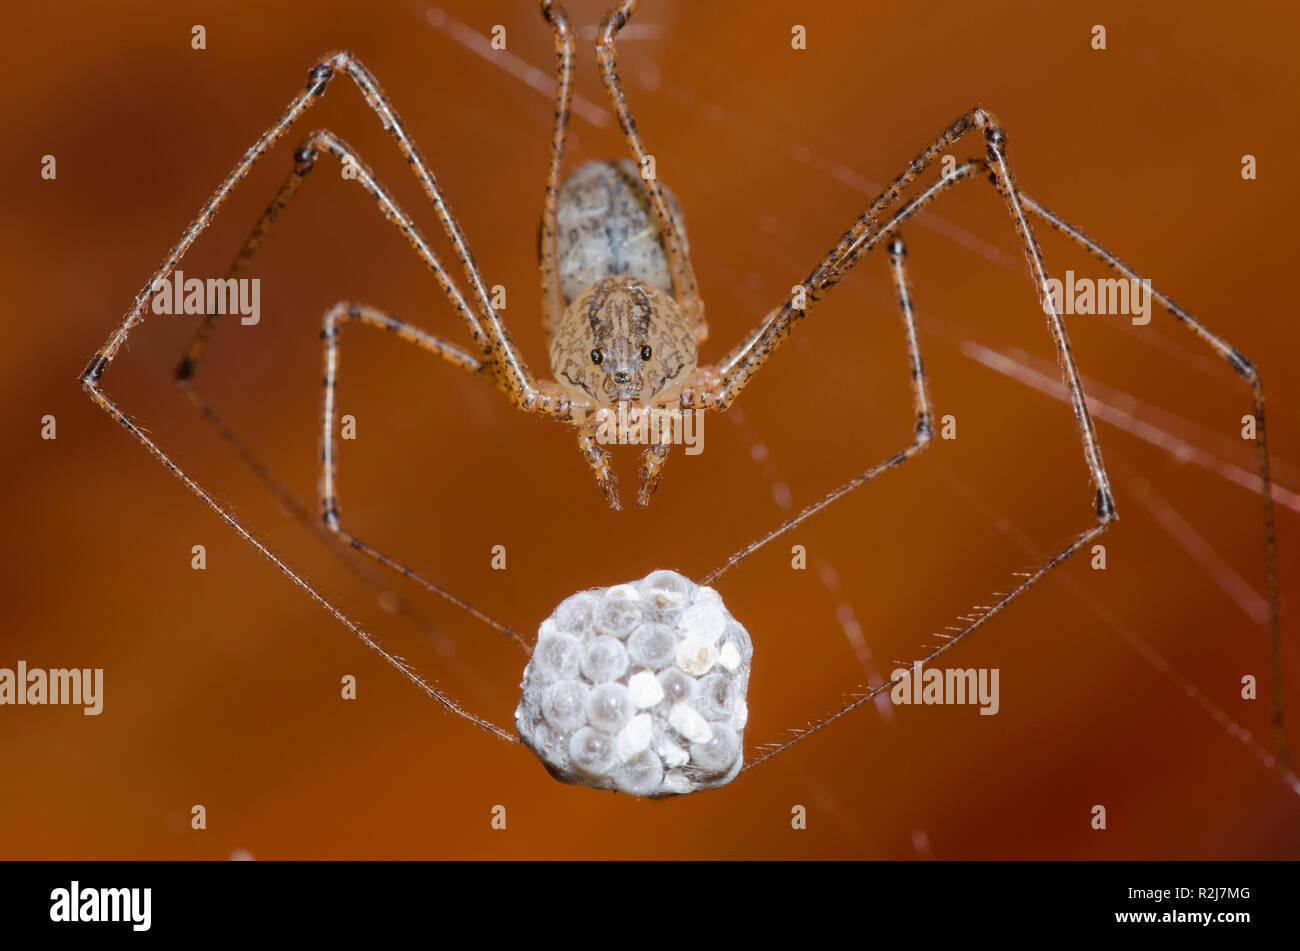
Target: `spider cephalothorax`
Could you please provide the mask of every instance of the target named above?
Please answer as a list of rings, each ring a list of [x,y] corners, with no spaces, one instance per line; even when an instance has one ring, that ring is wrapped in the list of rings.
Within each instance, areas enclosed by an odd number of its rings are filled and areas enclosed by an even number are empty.
[[[696,344],[672,296],[635,277],[608,277],[595,282],[569,305],[557,328],[551,346],[552,369],[559,383],[574,387],[602,406],[623,402],[647,405],[666,396],[671,389],[682,384],[696,367]]]

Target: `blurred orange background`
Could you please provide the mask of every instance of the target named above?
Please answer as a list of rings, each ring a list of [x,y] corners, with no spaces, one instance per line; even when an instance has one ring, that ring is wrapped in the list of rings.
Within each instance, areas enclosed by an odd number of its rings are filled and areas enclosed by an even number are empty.
[[[11,49],[2,64],[6,342],[3,350],[4,666],[104,667],[104,714],[63,707],[0,707],[0,856],[53,858],[540,857],[1300,858],[1300,800],[1269,756],[1269,643],[1257,613],[1265,582],[1259,495],[1104,421],[1098,424],[1122,519],[1105,535],[1108,569],[1072,562],[947,655],[945,665],[1000,668],[1001,708],[867,706],[718,791],[655,803],[557,784],[523,746],[505,744],[444,713],[290,584],[80,393],[76,376],[212,189],[298,90],[320,53],[351,48],[377,76],[449,195],[488,283],[508,287],[507,322],[535,372],[547,373],[535,250],[550,127],[551,34],[530,2],[291,2],[274,4],[40,4],[9,11]],[[687,3],[646,0],[619,52],[629,97],[659,174],[680,196],[713,335],[701,356],[714,362],[789,292],[885,183],[950,121],[978,101],[1004,121],[1023,189],[1107,244],[1255,361],[1265,382],[1277,483],[1300,488],[1294,217],[1296,11],[1290,4],[1032,4]],[[738,549],[796,511],[911,441],[904,344],[883,254],[869,255],[762,371],[732,413],[708,417],[703,455],[674,454],[649,509],[609,512],[566,428],[513,411],[495,391],[389,336],[354,327],[344,333],[339,411],[357,416],[358,440],[341,445],[343,527],[528,635],[567,594],[672,566],[699,579]],[[919,655],[930,636],[1091,523],[1091,495],[1069,407],[973,360],[975,343],[1057,378],[1048,335],[1010,225],[991,188],[971,183],[906,228],[913,288],[937,414],[956,416],[959,435],[833,506],[719,580],[719,591],[755,640],[747,752],[836,709],[845,697]],[[366,195],[323,161],[248,272],[262,280],[261,324],[218,328],[196,387],[314,513],[320,390],[320,317],[335,300],[362,300],[458,341],[465,339],[437,286]],[[389,647],[478,714],[511,724],[524,657],[493,630],[398,579],[380,575],[430,623],[395,615],[245,470],[170,382],[194,321],[156,317],[135,330],[103,389],[258,536]],[[1223,462],[1253,470],[1253,446],[1238,436],[1249,392],[1226,366],[1158,309],[1147,328],[1114,318],[1068,318],[1089,393]],[[288,170],[295,143],[327,126],[354,145],[450,261],[435,218],[389,138],[344,79],[255,169],[181,266],[189,274],[219,276]],[[605,2],[568,3],[579,38],[579,96],[567,166],[624,153],[598,80],[591,39]],[[1291,722],[1300,723],[1300,638],[1287,606],[1300,582],[1297,509],[1279,504],[1277,521]],[[1049,269],[1108,276],[1063,239],[1039,229]],[[635,483],[636,451],[615,455],[626,499]],[[506,27],[506,51],[475,50],[496,24]],[[1259,677],[1260,700],[1240,699],[1243,675]],[[791,570],[790,545],[807,546],[808,571]],[[358,677],[358,700],[340,699],[343,675]],[[207,830],[189,828],[191,805],[206,806]],[[57,440],[39,438],[43,415],[57,416]],[[791,50],[793,24],[807,27],[807,51]],[[1106,805],[1108,829],[1090,828],[1092,805]],[[490,570],[492,546],[506,546],[507,570]],[[1239,174],[1246,153],[1258,157],[1258,181]],[[57,180],[40,179],[44,154],[57,157]],[[189,567],[194,544],[207,547],[206,571]],[[807,830],[791,829],[793,806],[807,807]],[[206,50],[191,49],[192,25],[205,25]],[[1107,49],[1091,48],[1093,25],[1106,26]],[[491,828],[493,806],[506,806],[507,829]]]

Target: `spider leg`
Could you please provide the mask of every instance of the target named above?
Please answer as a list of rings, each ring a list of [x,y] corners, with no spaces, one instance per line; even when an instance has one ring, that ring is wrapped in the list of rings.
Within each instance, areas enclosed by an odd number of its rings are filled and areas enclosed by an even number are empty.
[[[507,742],[518,743],[518,738],[506,730],[467,711],[409,666],[405,661],[384,649],[377,640],[316,591],[314,587],[262,544],[231,514],[155,444],[92,380],[83,377],[83,386],[89,397],[125,429],[142,443],[152,456],[174,475],[240,536],[341,624],[434,700],[450,712],[470,721]]]
[[[423,588],[450,601],[485,623],[501,631],[528,650],[528,644],[519,634],[374,548],[341,529],[336,484],[336,458],[334,434],[335,405],[341,326],[351,321],[387,331],[457,366],[477,372],[482,366],[473,356],[442,340],[366,305],[340,301],[325,314],[321,336],[324,342],[324,378],[322,408],[322,472],[319,486],[322,521],[327,529],[352,547],[419,584]]]
[[[128,339],[131,330],[142,323],[155,288],[166,280],[257,160],[268,151],[322,94],[338,69],[348,73],[389,132],[393,134],[439,212],[440,220],[465,268],[486,321],[486,330],[480,325],[474,339],[491,359],[494,374],[512,384],[516,404],[533,412],[568,413],[563,401],[534,387],[525,365],[516,358],[508,334],[487,302],[487,296],[459,228],[433,180],[372,76],[350,53],[342,52],[325,55],[310,71],[306,87],[296,95],[279,118],[254,143],[207,200],[139,292],[123,317],[83,370],[79,378],[88,397],[137,440],[211,510],[340,623],[446,709],[509,742],[519,742],[513,734],[466,711],[377,642],[253,536],[243,525],[180,467],[131,420],[102,389],[103,376]],[[478,326],[478,318],[465,307],[466,323]]]
[[[538,386],[498,314],[491,307],[487,290],[462,230],[434,176],[375,78],[353,53],[342,50],[322,57],[310,71],[306,88],[296,96],[282,116],[245,155],[242,161],[220,186],[169,256],[179,258],[258,157],[270,148],[326,90],[331,79],[341,71],[351,79],[391,136],[435,209],[443,231],[453,247],[471,291],[475,307],[471,308],[459,286],[449,278],[443,288],[469,329],[488,366],[488,371],[495,384],[519,407],[531,412],[563,416],[568,411],[563,400],[547,389]],[[157,276],[164,276],[171,271],[165,264]]]
[[[346,142],[328,130],[322,129],[310,134],[295,151],[292,169],[236,255],[226,275],[228,279],[242,274],[267,238],[271,230],[316,166],[317,160],[322,151],[337,159],[351,177],[372,197],[383,216],[398,229],[411,247],[426,265],[473,337],[477,350],[486,354],[490,348],[479,321],[437,255],[410,216],[392,197],[370,168]],[[217,315],[210,314],[204,317],[176,370],[177,381],[185,388],[196,372],[198,362],[217,323]]]
[[[554,120],[545,196],[539,235],[539,253],[542,281],[544,327],[548,337],[553,335],[564,308],[558,264],[558,196],[573,92],[574,40],[564,6],[549,0],[539,0],[539,7],[544,18],[553,27],[557,65],[557,77]]]
[[[1258,373],[1248,358],[1173,301],[1168,295],[1151,285],[1150,292],[1176,320],[1213,348],[1251,387],[1257,428],[1257,453],[1264,507],[1267,573],[1273,689],[1273,727],[1282,763],[1290,765],[1290,753],[1284,730],[1280,621],[1272,483],[1264,424],[1264,397]],[[864,253],[948,189],[986,174],[998,185],[994,167],[985,159],[970,159],[933,182],[883,225],[864,229],[852,239],[855,254]],[[1025,194],[1018,193],[1023,207],[1130,280],[1143,280],[1137,272],[1082,231]],[[1105,529],[1104,521],[1065,548],[1010,592],[989,611],[924,659],[926,663],[971,631]],[[783,312],[783,307],[773,311],[717,368],[725,375],[748,359],[749,351]],[[808,734],[825,726],[895,685],[895,681],[878,686],[829,718],[748,764],[746,769],[773,756]],[[755,544],[734,555],[708,579],[716,577],[810,513],[802,513],[789,523],[783,524]],[[890,190],[898,191],[898,182]]]
[[[1149,285],[1151,295],[1181,324],[1206,343],[1250,385],[1256,424],[1257,463],[1260,475],[1265,527],[1266,565],[1273,689],[1272,725],[1282,762],[1289,766],[1291,761],[1289,748],[1284,730],[1280,614],[1273,494],[1265,421],[1264,394],[1258,372],[1251,361],[1237,349],[1216,334],[1153,285]],[[1028,195],[1022,195],[1023,204],[1031,213],[1070,239],[1129,280],[1144,281],[1142,277],[1118,257],[1074,225],[1047,209]]]
[[[700,583],[711,586],[719,577],[760,548],[844,496],[871,481],[881,474],[899,466],[928,447],[932,441],[933,429],[928,380],[922,360],[905,266],[906,248],[901,237],[895,236],[889,245],[891,272],[905,329],[915,417],[915,439],[909,446],[832,491],[760,538],[729,557],[723,565],[706,576]]]
[[[960,631],[925,655],[919,662],[924,666],[929,664],[1000,612],[1010,603],[1080,550],[1085,548],[1108,527],[1109,521],[1100,519],[1095,525],[1077,537],[1026,577],[1018,584]],[[837,711],[799,732],[783,743],[765,750],[742,768],[743,773],[783,752],[795,744],[856,710],[906,678],[905,674],[873,688],[846,704]]]
[[[880,228],[880,216],[898,202],[904,189],[929,167],[939,155],[977,128],[983,133],[991,179],[1010,216],[1028,264],[1040,304],[1044,310],[1080,432],[1082,448],[1094,488],[1095,524],[1060,550],[962,630],[923,658],[926,663],[950,649],[1091,541],[1117,517],[1113,495],[1065,326],[1048,291],[1047,272],[1012,171],[1005,130],[992,114],[978,106],[950,125],[879,195],[803,282],[804,307],[795,308],[796,287],[778,311],[765,319],[762,331],[751,336],[749,345],[728,356],[723,371],[695,392],[683,393],[682,406],[725,409],[793,329],[879,239],[903,219],[900,214]],[[746,770],[761,763],[861,706],[894,683],[882,684],[748,764]],[[918,197],[903,211],[913,213],[921,205]]]
[[[1095,489],[1095,512],[1102,525],[1117,517],[1113,496],[1065,327],[1047,288],[1047,273],[1017,187],[1007,151],[1007,135],[993,115],[978,106],[950,125],[880,194],[801,284],[792,289],[784,304],[764,318],[760,328],[724,359],[698,390],[687,390],[682,397],[682,406],[725,409],[789,335],[793,329],[872,247],[946,188],[964,180],[981,168],[987,170],[1011,217],[1048,323],[1080,432],[1083,451]],[[988,158],[986,162],[968,162],[932,185],[882,224],[882,214],[898,201],[903,191],[943,152],[976,128],[983,131]],[[803,307],[796,308],[794,302],[800,291],[805,299]]]
[[[199,394],[191,388],[186,388],[185,392],[188,399],[223,441],[227,443],[261,483],[268,489],[287,513],[299,523],[317,534],[343,565],[380,596],[380,601],[395,613],[413,622],[426,636],[434,637],[439,634],[437,625],[401,595],[392,590],[388,580],[367,564],[348,557],[353,549],[331,543],[337,540],[299,498],[265,467],[258,457]]]
[[[789,335],[793,329],[885,233],[904,219],[897,214],[884,228],[879,227],[880,215],[899,200],[901,194],[941,153],[976,128],[983,131],[988,158],[986,166],[1007,209],[1029,265],[1039,301],[1046,315],[1080,432],[1083,451],[1095,489],[1095,509],[1100,522],[1116,518],[1114,500],[1065,326],[1047,289],[1047,272],[1014,179],[1007,148],[1007,134],[993,115],[978,106],[952,124],[908,166],[853,225],[776,312],[765,319],[762,331],[750,337],[749,345],[733,352],[724,362],[723,371],[698,390],[687,390],[682,397],[683,407],[725,409]],[[928,192],[904,210],[910,214],[932,195]],[[797,292],[806,298],[803,308],[793,306]]]
[[[453,304],[458,307],[455,286],[416,225],[372,173],[371,169],[342,139],[327,130],[318,130],[306,138],[295,152],[293,168],[233,260],[226,277],[233,278],[247,270],[251,260],[268,237],[270,231],[315,166],[321,150],[334,157],[373,198],[382,214],[397,228],[428,267]],[[265,484],[276,494],[296,518],[318,531],[321,524],[309,516],[306,507],[272,475],[194,387],[193,377],[218,319],[213,313],[202,320],[175,372],[177,382],[191,404]],[[477,357],[414,328],[389,327],[405,338],[435,352],[464,369],[477,373],[484,367]],[[397,605],[399,612],[411,617],[427,631],[431,624],[399,597]],[[383,583],[359,570],[351,559],[343,558],[345,564],[376,590]],[[475,608],[469,612],[518,638],[501,623],[487,618]],[[422,585],[464,607],[463,603],[420,578]],[[469,331],[473,333],[477,325],[470,322]],[[473,316],[467,308],[461,313]],[[337,533],[327,535],[333,540]]]
[[[137,294],[132,306],[104,345],[93,357],[83,376],[86,381],[96,384],[133,328],[144,320],[146,306],[156,284],[168,276],[259,158],[275,145],[312,105],[325,93],[332,78],[341,70],[351,77],[372,109],[378,114],[384,126],[393,136],[438,210],[440,219],[468,273],[472,272],[468,248],[435,182],[373,77],[350,52],[327,53],[309,71],[306,87],[296,95],[282,114],[260,137],[219,185],[170,250],[147,284]],[[456,287],[453,302],[473,332],[476,344],[487,353],[492,344],[477,317],[465,301],[463,294]],[[262,222],[269,226],[283,206],[273,205]],[[296,184],[280,193],[287,199],[296,189]],[[255,245],[261,238],[256,229],[249,243]]]
[[[608,12],[602,22],[596,47],[602,80],[628,146],[636,160],[664,245],[672,277],[675,299],[698,344],[707,339],[708,330],[693,268],[681,234],[656,175],[646,176],[648,157],[626,99],[618,72],[615,36],[628,21],[639,4],[639,0],[624,0]]]
[[[1256,427],[1256,448],[1264,515],[1267,600],[1269,607],[1269,634],[1272,666],[1273,698],[1272,724],[1280,761],[1290,766],[1291,757],[1284,727],[1284,714],[1279,594],[1273,490],[1265,422],[1265,399],[1258,372],[1250,359],[1152,284],[1149,292],[1179,323],[1212,348],[1250,386]],[[932,183],[903,209],[872,234],[863,238],[861,248],[866,251],[929,204],[937,196],[963,182],[980,178],[992,172],[985,159],[969,159]],[[1022,192],[1020,195],[1024,208],[1128,279],[1145,283],[1146,279],[1117,256],[1077,227]],[[746,347],[760,335],[778,312],[778,307],[718,368],[723,370],[743,359]],[[781,533],[779,529],[767,536],[767,541]]]
[[[915,215],[945,190],[970,179],[979,172],[988,170],[983,160],[970,160],[958,166],[948,175],[933,183],[864,240],[861,251],[865,253]],[[710,583],[765,545],[835,500],[877,475],[878,467],[834,490],[827,496],[776,527],[756,541],[730,556],[723,565],[708,575],[702,583]],[[713,370],[711,376],[714,381],[725,379],[748,361],[756,359],[755,346],[781,314],[782,310],[780,306],[769,313]],[[915,334],[904,270],[901,259],[894,272],[896,288],[906,312],[910,336]],[[711,393],[716,392],[716,381],[713,386],[687,397],[683,404],[709,403]],[[891,242],[891,261],[894,255],[893,243]],[[722,408],[730,404],[717,404]]]

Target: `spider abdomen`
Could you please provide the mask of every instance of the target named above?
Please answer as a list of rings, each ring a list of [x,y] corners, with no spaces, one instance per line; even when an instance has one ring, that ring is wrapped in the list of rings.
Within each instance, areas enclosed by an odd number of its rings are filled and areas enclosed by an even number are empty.
[[[673,285],[664,245],[636,165],[627,159],[613,162],[597,161],[586,163],[571,175],[560,188],[558,203],[558,263],[565,306],[598,280],[616,276],[633,276],[671,296]],[[680,208],[670,189],[662,187],[685,245],[686,239]]]

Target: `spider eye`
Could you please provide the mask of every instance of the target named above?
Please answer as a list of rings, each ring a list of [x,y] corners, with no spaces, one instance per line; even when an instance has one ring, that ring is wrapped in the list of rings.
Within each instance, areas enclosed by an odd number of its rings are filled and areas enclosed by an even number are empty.
[[[591,358],[593,363],[598,365],[603,362],[603,351],[598,348],[591,351]]]
[[[643,361],[647,361],[651,359],[652,355],[652,348],[648,345],[643,345],[640,351],[640,356]]]

